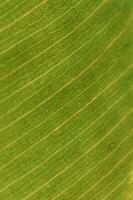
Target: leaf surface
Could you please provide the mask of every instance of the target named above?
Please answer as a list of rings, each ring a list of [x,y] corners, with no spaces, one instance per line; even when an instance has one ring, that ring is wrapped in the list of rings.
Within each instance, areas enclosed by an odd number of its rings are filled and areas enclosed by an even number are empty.
[[[128,0],[36,0],[29,1],[27,0],[0,0],[0,200],[121,200],[132,200],[132,164],[133,149],[132,104],[133,100],[132,91],[133,76],[131,52],[132,54],[132,18],[131,14],[132,8],[132,2]]]

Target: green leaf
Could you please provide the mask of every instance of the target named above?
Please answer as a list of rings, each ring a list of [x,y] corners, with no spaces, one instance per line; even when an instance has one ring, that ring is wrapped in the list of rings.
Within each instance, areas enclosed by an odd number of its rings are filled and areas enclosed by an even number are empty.
[[[0,200],[129,200],[133,199],[132,193],[133,155],[132,118],[133,120],[132,107],[133,98],[132,93],[133,73],[132,66],[132,0],[31,0],[0,0]]]

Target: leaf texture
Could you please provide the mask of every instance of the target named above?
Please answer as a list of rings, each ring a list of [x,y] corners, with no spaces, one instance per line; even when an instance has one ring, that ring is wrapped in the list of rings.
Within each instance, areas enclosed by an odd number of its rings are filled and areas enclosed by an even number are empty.
[[[133,148],[133,129],[132,125],[133,113],[132,104],[133,100],[132,91],[133,76],[132,61],[132,2],[127,0],[33,0],[0,0],[0,200],[132,200]]]

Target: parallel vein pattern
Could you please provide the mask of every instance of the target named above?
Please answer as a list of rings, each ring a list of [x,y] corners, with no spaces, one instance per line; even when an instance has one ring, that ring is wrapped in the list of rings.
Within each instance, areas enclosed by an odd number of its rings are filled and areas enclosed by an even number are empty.
[[[130,28],[131,10],[131,6],[130,1],[120,0],[72,0],[59,0],[55,1],[51,0],[36,0],[30,1],[6,0],[0,2],[0,123],[0,199],[5,200],[98,200],[127,200],[131,198],[129,178],[133,167],[133,151],[132,147],[133,143],[133,129],[132,125],[133,113],[132,103],[133,99],[132,92],[133,74],[133,66],[131,56],[131,32]]]

